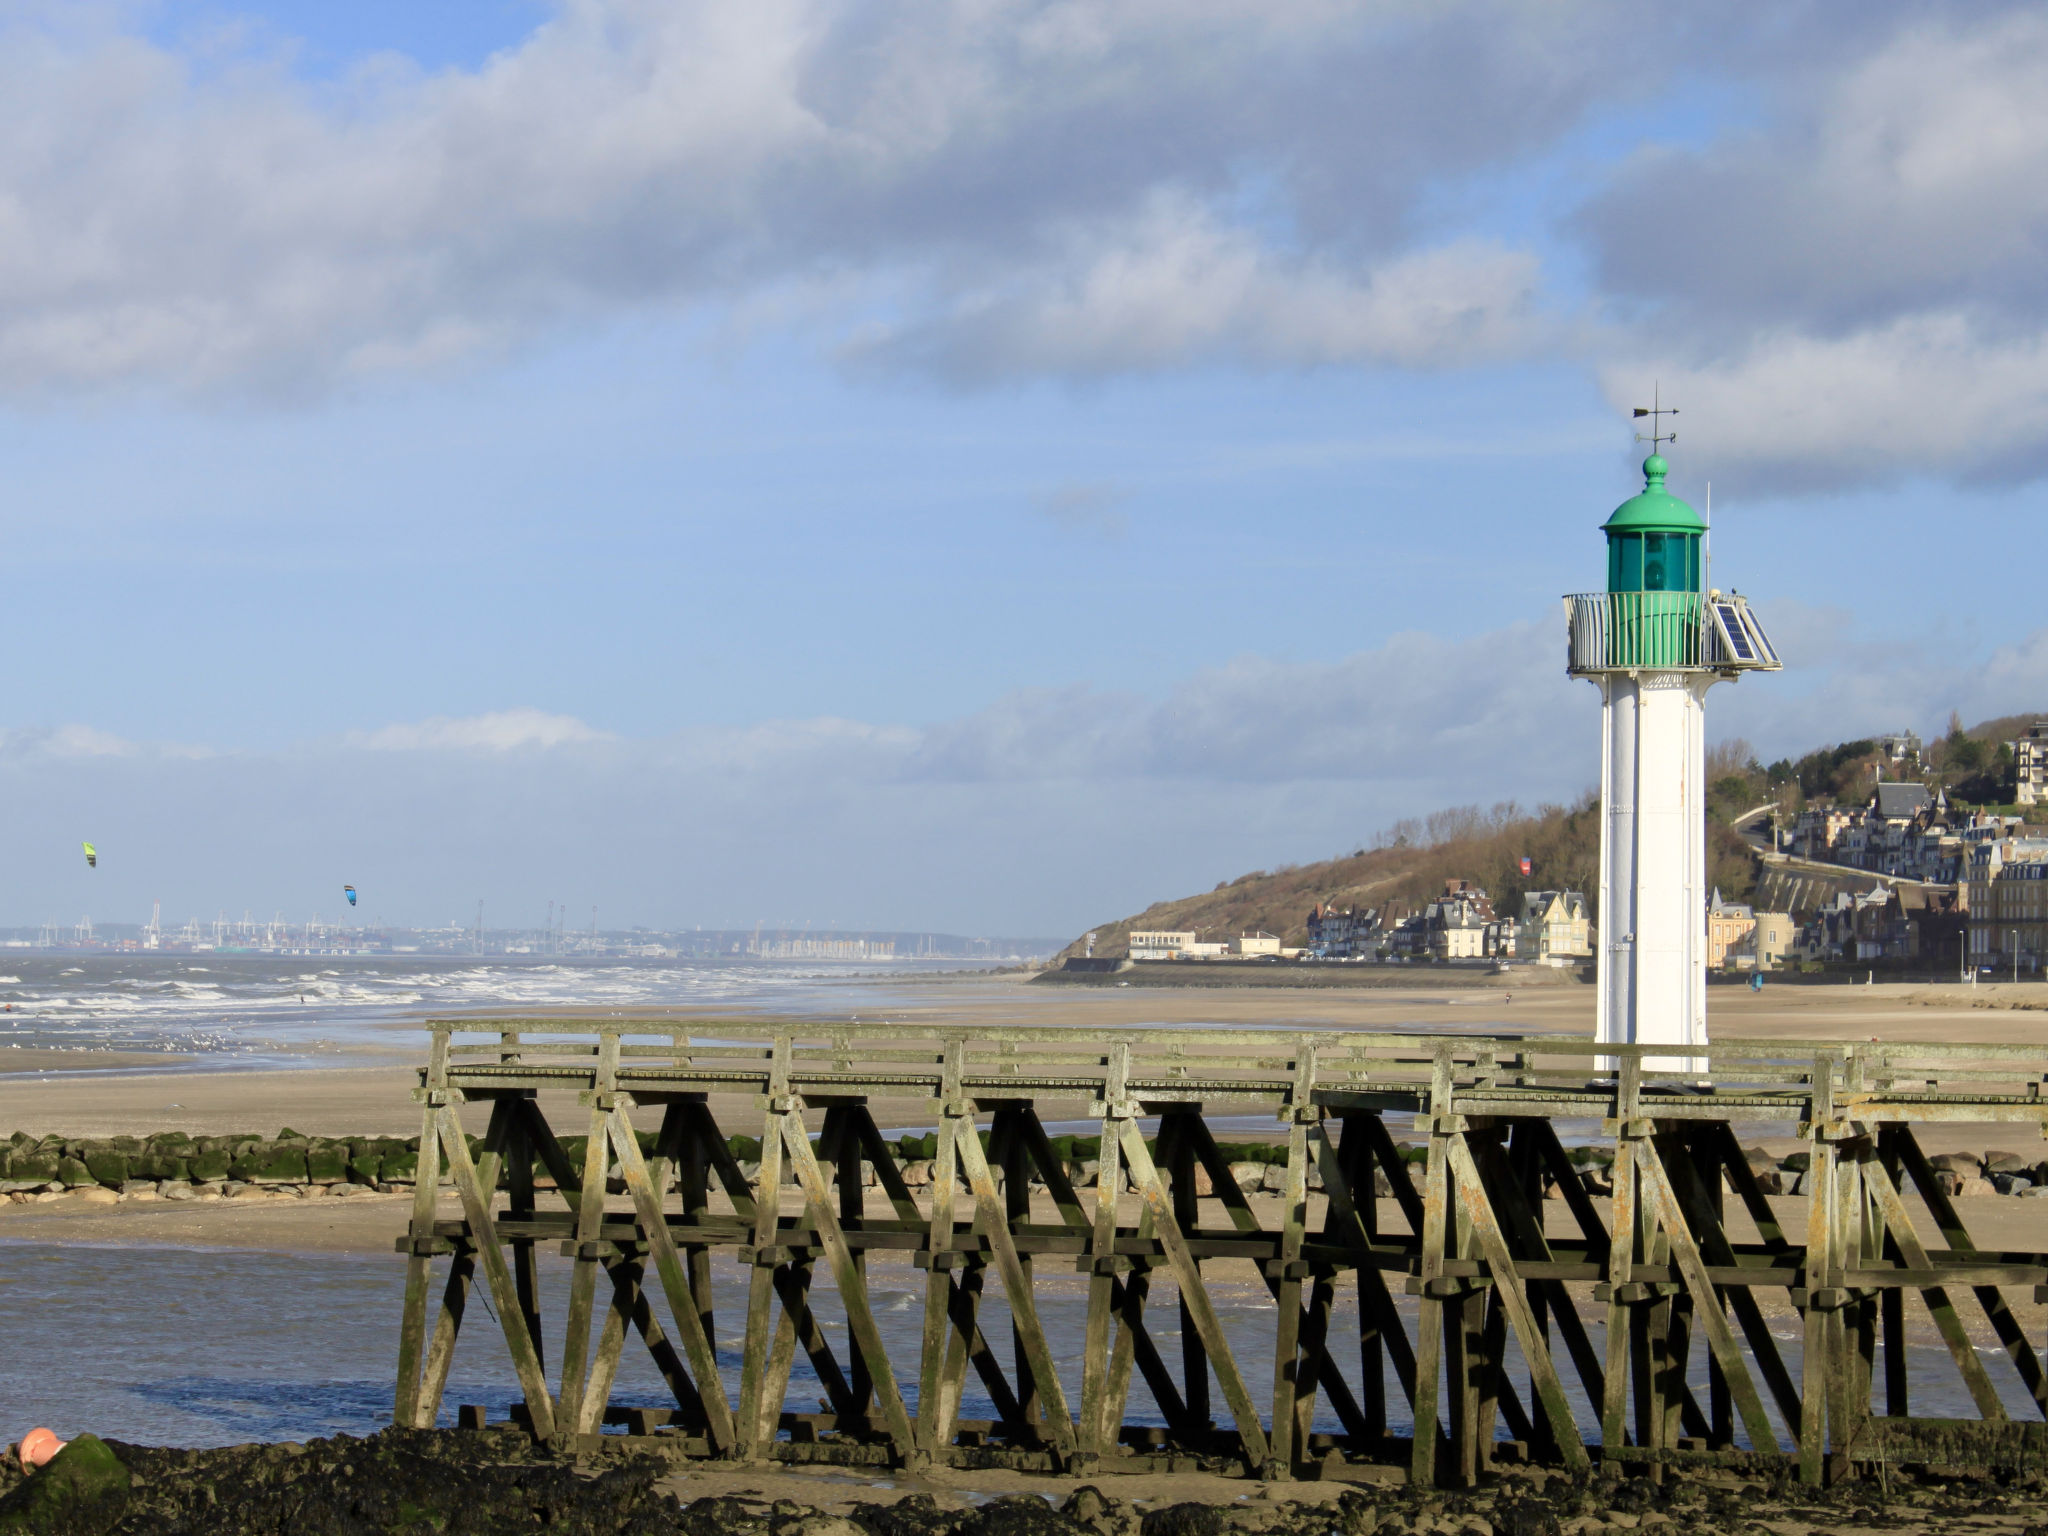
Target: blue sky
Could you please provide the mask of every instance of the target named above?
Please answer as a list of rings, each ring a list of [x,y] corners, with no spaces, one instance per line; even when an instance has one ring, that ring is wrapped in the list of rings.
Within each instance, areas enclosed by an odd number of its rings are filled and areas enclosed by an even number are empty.
[[[1714,694],[1710,722],[1772,755],[1871,730],[2048,706],[2048,637],[2009,582],[2039,556],[2048,372],[2039,240],[2048,175],[2048,24],[2025,7],[1743,7],[1648,39],[1624,6],[889,5],[572,3],[246,7],[0,5],[0,524],[11,568],[0,923],[320,908],[349,879],[393,922],[596,902],[622,924],[804,922],[1059,934],[1258,866],[1324,856],[1444,803],[1569,798],[1596,772],[1594,700],[1560,678],[1556,595],[1600,582],[1599,521],[1636,483],[1627,409],[1657,382],[1682,408],[1673,487],[1714,509],[1715,578],[1753,594],[1793,669]],[[72,865],[82,835],[106,850],[92,880]]]

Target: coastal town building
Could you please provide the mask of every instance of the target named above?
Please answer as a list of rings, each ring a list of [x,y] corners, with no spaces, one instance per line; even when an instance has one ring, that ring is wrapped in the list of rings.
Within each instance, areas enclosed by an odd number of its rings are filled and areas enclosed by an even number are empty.
[[[1232,942],[1232,952],[1246,958],[1278,957],[1282,952],[1281,940],[1277,936],[1262,932],[1242,934]]]
[[[1169,960],[1181,957],[1197,940],[1197,932],[1190,930],[1133,930],[1129,937],[1129,957],[1133,960]]]
[[[1380,952],[1382,935],[1380,910],[1371,908],[1338,908],[1333,904],[1320,903],[1309,913],[1305,953],[1311,958],[1322,960],[1357,960],[1377,958]]]
[[[1968,887],[1967,927],[1970,963],[2002,971],[2037,972],[2048,949],[2048,841],[2037,839],[2010,839],[1979,844],[1971,850]]]
[[[2036,722],[2010,744],[2014,759],[2016,781],[2015,798],[2018,804],[2025,806],[2035,805],[2048,798],[2048,722]]]
[[[1757,917],[1749,905],[1724,903],[1718,888],[1713,894],[1707,911],[1708,965],[1709,970],[1722,968],[1727,962],[1731,947],[1753,939]]]
[[[1593,956],[1590,919],[1586,899],[1581,891],[1550,891],[1524,892],[1515,932],[1514,952],[1518,958],[1549,965],[1572,964]]]
[[[1707,912],[1708,958],[1709,969],[1776,970],[1795,950],[1799,934],[1790,912],[1758,911],[1752,905],[1724,902],[1716,889]]]
[[[1438,961],[1511,958],[1515,953],[1514,924],[1500,920],[1487,893],[1467,880],[1447,880],[1445,894],[1427,904],[1418,918],[1421,925],[1419,951]]]

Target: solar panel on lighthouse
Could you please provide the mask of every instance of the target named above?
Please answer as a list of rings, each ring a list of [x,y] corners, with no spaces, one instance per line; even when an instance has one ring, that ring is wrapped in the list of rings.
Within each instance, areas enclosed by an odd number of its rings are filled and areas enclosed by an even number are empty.
[[[1726,652],[1740,661],[1753,664],[1758,660],[1747,628],[1743,623],[1740,608],[1736,603],[1724,600],[1714,600],[1711,605],[1718,633]]]

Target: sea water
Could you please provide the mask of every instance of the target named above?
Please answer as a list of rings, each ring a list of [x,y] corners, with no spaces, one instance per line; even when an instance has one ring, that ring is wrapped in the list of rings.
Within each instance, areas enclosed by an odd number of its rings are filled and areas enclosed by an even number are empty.
[[[196,1446],[374,1432],[391,1420],[405,1260],[397,1257],[0,1241],[0,1291],[16,1324],[0,1357],[0,1438],[46,1423],[65,1437],[87,1430],[133,1441]],[[493,1421],[505,1418],[518,1393],[497,1316],[480,1282],[471,1296],[440,1417],[451,1425],[460,1404],[481,1404]],[[869,1292],[894,1373],[914,1413],[926,1276],[906,1266],[876,1266]],[[1255,1401],[1270,1402],[1275,1309],[1263,1290],[1225,1282],[1214,1290],[1215,1307]],[[1080,1401],[1086,1290],[1076,1277],[1047,1276],[1036,1301],[1071,1411]],[[1908,1343],[1916,1416],[1975,1416],[1957,1375],[1931,1328],[1915,1326]],[[722,1261],[714,1266],[714,1341],[728,1400],[738,1402],[747,1271]],[[622,1406],[667,1407],[674,1403],[635,1335],[629,1334],[612,1401]],[[554,1255],[542,1255],[544,1354],[557,1387],[569,1265]],[[1355,1289],[1344,1286],[1333,1319],[1331,1354],[1356,1396],[1362,1383]],[[1147,1326],[1178,1374],[1181,1324],[1175,1289],[1162,1275],[1153,1287]],[[821,1272],[813,1309],[842,1366],[851,1358],[843,1308]],[[991,1274],[981,1316],[983,1331],[1009,1370],[1012,1328],[999,1283]],[[1987,1339],[1978,1350],[2013,1415],[2030,1415],[2031,1404],[2003,1352]],[[822,1407],[823,1388],[799,1351],[785,1407],[801,1413]],[[1795,1380],[1801,1367],[1797,1317],[1779,1307],[1770,1326]],[[1583,1433],[1597,1440],[1597,1416],[1560,1354],[1560,1368]],[[1413,1427],[1399,1383],[1382,1371],[1390,1431],[1405,1435]],[[1127,1422],[1163,1423],[1139,1373],[1133,1373]],[[994,1409],[970,1372],[961,1416],[992,1419]],[[1701,1403],[1707,1398],[1706,1347],[1696,1336],[1689,1377]],[[1533,1404],[1525,1367],[1511,1340],[1506,1368],[1524,1404]],[[1595,1351],[1604,1351],[1600,1307],[1584,1313]],[[1220,1385],[1211,1382],[1212,1416],[1230,1422]],[[1318,1399],[1317,1430],[1339,1429],[1325,1399]],[[1414,1300],[1397,1298],[1412,1335]]]

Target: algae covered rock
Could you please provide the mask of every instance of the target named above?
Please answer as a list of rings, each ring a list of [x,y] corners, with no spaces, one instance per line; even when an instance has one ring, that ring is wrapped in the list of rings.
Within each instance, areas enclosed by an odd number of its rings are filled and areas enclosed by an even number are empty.
[[[308,1179],[306,1147],[303,1142],[282,1143],[260,1143],[234,1158],[229,1169],[231,1177],[253,1184],[305,1183]]]
[[[413,1182],[416,1177],[418,1156],[416,1150],[401,1146],[394,1150],[388,1151],[382,1156],[380,1177],[386,1182]]]
[[[83,1162],[95,1182],[110,1187],[117,1187],[131,1178],[131,1162],[127,1153],[104,1145],[96,1145],[87,1149]]]
[[[225,1181],[230,1174],[231,1158],[227,1150],[220,1148],[198,1151],[189,1161],[186,1174],[195,1182],[214,1183]]]
[[[73,1187],[93,1184],[97,1182],[84,1162],[77,1157],[66,1155],[58,1160],[55,1177],[58,1182]]]
[[[349,1175],[349,1149],[347,1143],[327,1140],[320,1140],[309,1143],[304,1154],[308,1178],[314,1183],[337,1183],[346,1181]]]
[[[132,1178],[161,1181],[166,1180],[185,1180],[189,1175],[189,1159],[159,1151],[145,1151],[128,1158]]]
[[[0,1501],[0,1532],[34,1533],[38,1536],[66,1536],[103,1531],[112,1525],[128,1501],[131,1483],[129,1472],[110,1447],[91,1433],[76,1437],[46,1465]]]
[[[60,1153],[48,1150],[17,1150],[12,1157],[8,1178],[20,1183],[29,1184],[49,1183],[58,1179]]]

